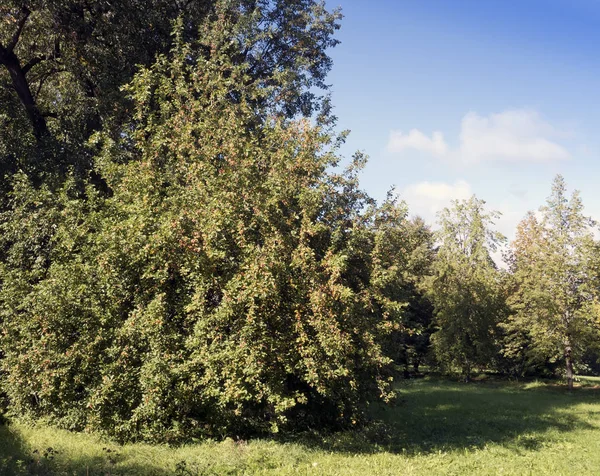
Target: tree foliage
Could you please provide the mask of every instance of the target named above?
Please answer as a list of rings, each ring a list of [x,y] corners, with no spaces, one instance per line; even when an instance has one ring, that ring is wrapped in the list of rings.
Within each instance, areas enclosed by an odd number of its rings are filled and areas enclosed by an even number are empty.
[[[432,330],[433,306],[426,290],[427,281],[432,273],[432,266],[435,255],[434,248],[434,234],[421,218],[417,217],[411,219],[407,219],[407,209],[403,205],[400,220],[396,220],[388,233],[384,238],[384,245],[387,250],[387,255],[395,261],[393,276],[388,274],[389,286],[399,302],[404,303],[400,311],[401,325],[392,332],[385,346],[386,351],[396,364],[404,367],[404,376],[410,376],[410,366],[416,374],[419,370],[420,364],[427,359],[430,349],[430,337]],[[386,210],[385,202],[381,207],[381,212]]]

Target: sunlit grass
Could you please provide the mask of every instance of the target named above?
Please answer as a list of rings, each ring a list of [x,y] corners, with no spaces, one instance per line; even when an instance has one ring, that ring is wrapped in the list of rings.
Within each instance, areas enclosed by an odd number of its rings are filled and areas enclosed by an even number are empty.
[[[586,376],[578,376],[576,379],[577,383],[583,386],[599,386],[600,388],[600,377]]]
[[[514,474],[600,474],[600,390],[596,387],[600,379],[581,378],[581,387],[570,393],[560,386],[543,382],[523,383],[490,381],[467,384],[435,379],[412,380],[401,384],[399,402],[395,408],[376,408],[373,414],[381,420],[360,431],[316,436],[304,435],[292,441],[269,440],[205,442],[174,448],[157,445],[135,444],[120,446],[91,435],[75,434],[43,426],[33,427],[15,423],[0,428],[0,474],[113,475],[152,475],[333,474],[347,475]]]

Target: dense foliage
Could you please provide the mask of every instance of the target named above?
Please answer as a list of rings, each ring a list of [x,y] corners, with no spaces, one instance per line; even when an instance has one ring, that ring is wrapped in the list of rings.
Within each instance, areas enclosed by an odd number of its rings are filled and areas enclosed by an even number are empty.
[[[57,174],[61,177],[70,170],[85,178],[91,170],[94,181],[101,186],[103,179],[93,173],[97,150],[87,144],[90,136],[100,130],[119,132],[123,124],[129,121],[132,105],[122,86],[130,82],[141,66],[151,66],[158,54],[168,54],[172,46],[173,21],[180,21],[180,34],[206,57],[216,52],[212,29],[226,22],[236,25],[229,32],[227,55],[234,64],[247,64],[245,81],[256,81],[269,88],[270,94],[261,98],[261,107],[270,107],[287,116],[309,115],[329,106],[323,93],[328,87],[324,80],[332,64],[326,50],[338,43],[332,35],[339,26],[340,12],[330,12],[317,0],[107,0],[92,2],[77,0],[5,0],[0,6],[0,194],[4,194],[10,189],[10,177],[21,169],[39,181],[48,181]]]

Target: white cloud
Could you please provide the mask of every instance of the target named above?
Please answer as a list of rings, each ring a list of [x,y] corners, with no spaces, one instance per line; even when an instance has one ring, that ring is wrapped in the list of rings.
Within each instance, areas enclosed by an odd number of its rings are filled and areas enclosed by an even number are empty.
[[[515,109],[483,117],[474,112],[467,113],[461,122],[458,148],[452,149],[447,145],[441,132],[434,132],[431,137],[414,128],[406,135],[399,131],[392,131],[388,140],[387,150],[392,153],[401,154],[409,148],[461,163],[470,164],[487,161],[506,162],[543,162],[569,159],[571,155],[567,149],[553,140],[563,134],[541,118],[537,112],[529,109]]]
[[[430,182],[426,181],[410,185],[405,188],[401,194],[401,198],[407,202],[411,215],[417,215],[422,216],[427,222],[434,222],[436,218],[436,213],[449,205],[451,200],[459,199],[457,200],[467,199],[471,197],[473,193],[469,184],[465,180],[460,180],[452,184],[441,182]]]
[[[558,133],[552,126],[543,120],[534,110],[511,110],[483,117],[473,112],[467,114],[463,119],[461,124],[460,143],[458,154],[460,160],[467,163],[473,163],[485,161],[497,161],[520,162],[526,161],[541,162],[570,159],[570,154],[565,148],[552,140]]]
[[[434,155],[442,156],[446,155],[448,151],[448,147],[441,132],[437,131],[433,133],[431,138],[426,135],[417,129],[412,129],[408,134],[398,131],[391,131],[387,147],[388,151],[394,153],[401,153],[407,149],[413,149],[422,152],[430,153]]]

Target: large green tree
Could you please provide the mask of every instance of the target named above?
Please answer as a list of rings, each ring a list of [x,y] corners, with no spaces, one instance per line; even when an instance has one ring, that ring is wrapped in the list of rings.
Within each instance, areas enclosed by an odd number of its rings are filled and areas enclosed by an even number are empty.
[[[597,247],[593,233],[594,222],[583,214],[583,207],[578,191],[568,197],[566,185],[562,176],[558,175],[553,182],[552,191],[545,206],[540,209],[541,218],[529,213],[518,228],[517,238],[512,244],[511,268],[514,279],[514,290],[510,302],[514,313],[505,326],[508,332],[505,354],[514,357],[520,355],[532,363],[552,360],[564,363],[569,388],[573,388],[574,364],[591,346],[598,342],[598,301],[599,293]]]
[[[438,360],[442,366],[459,368],[468,380],[475,366],[483,368],[493,365],[498,353],[498,339],[497,324],[503,320],[505,313],[505,304],[501,274],[490,255],[505,238],[492,229],[493,220],[499,215],[495,212],[485,212],[485,202],[474,196],[468,200],[454,201],[452,207],[444,209],[439,216],[439,229],[437,237],[440,244],[433,267],[434,271],[429,288],[429,294],[435,308],[435,332],[432,336],[433,349]]]
[[[343,138],[336,139],[325,125],[287,118],[269,108],[266,99],[280,88],[251,77],[252,64],[232,60],[230,39],[238,24],[224,17],[206,32],[217,49],[208,57],[178,31],[175,51],[140,71],[127,89],[133,104],[132,119],[116,138],[110,131],[97,137],[101,153],[96,162],[113,195],[104,198],[90,185],[82,196],[71,179],[55,194],[43,185],[38,191],[20,174],[2,230],[2,245],[7,248],[7,259],[0,266],[4,387],[14,414],[47,417],[66,427],[97,429],[122,439],[175,440],[192,436],[215,436],[356,423],[370,400],[391,398],[389,360],[380,348],[383,337],[395,327],[403,307],[393,292],[394,261],[388,261],[385,245],[397,213],[363,212],[373,204],[357,187],[357,169],[363,158],[357,155],[355,169],[335,174],[337,147]],[[36,242],[35,227],[44,227],[51,245]]]
[[[93,235],[99,233],[108,202],[117,183],[98,160],[104,141],[90,140],[98,132],[117,143],[109,161],[138,160],[138,143],[146,117],[132,117],[136,100],[125,87],[139,70],[152,65],[159,55],[164,65],[172,53],[175,22],[179,42],[188,44],[193,53],[184,59],[190,67],[227,60],[231,66],[244,66],[244,76],[237,76],[220,99],[236,104],[244,100],[253,113],[243,134],[253,133],[260,136],[263,124],[269,118],[290,118],[320,112],[319,123],[331,120],[327,106],[325,77],[332,63],[326,50],[338,43],[333,36],[341,16],[338,11],[330,12],[317,0],[152,0],[148,1],[8,0],[0,3],[0,230],[0,286],[1,290],[0,323],[11,326],[31,314],[23,307],[27,301],[35,307],[53,301],[61,317],[71,322],[65,342],[84,332],[87,324],[77,327],[78,320],[94,315],[97,323],[108,321],[96,313],[100,307],[106,308],[103,317],[116,313],[110,303],[116,303],[120,313],[135,299],[130,295],[122,301],[113,294],[127,284],[116,282],[105,294],[79,294],[62,282],[61,290],[48,288],[48,277],[62,269],[67,279],[86,279],[80,270],[64,264],[65,255],[96,264],[98,257],[90,251]],[[77,395],[86,381],[75,379],[89,371],[71,368],[61,387]],[[79,239],[88,243],[85,255],[68,249]],[[37,334],[21,327],[13,344]],[[251,97],[244,93],[249,86],[262,92]],[[192,98],[200,100],[203,92],[196,89]],[[81,416],[77,404],[68,411]],[[91,309],[80,309],[84,300]],[[56,386],[61,374],[54,373]],[[207,94],[213,85],[206,83]],[[26,343],[22,355],[28,355]]]

